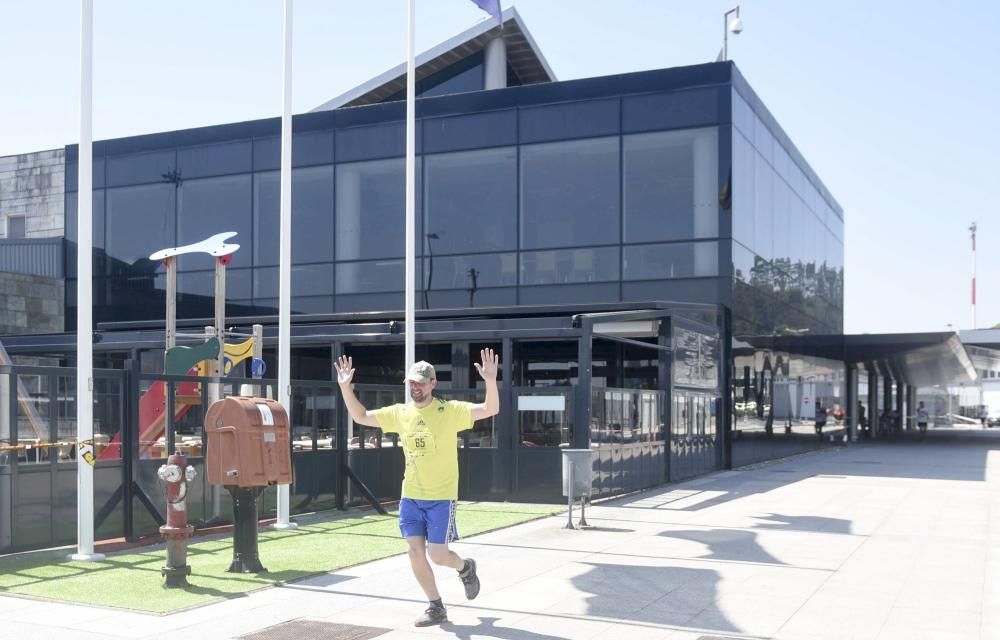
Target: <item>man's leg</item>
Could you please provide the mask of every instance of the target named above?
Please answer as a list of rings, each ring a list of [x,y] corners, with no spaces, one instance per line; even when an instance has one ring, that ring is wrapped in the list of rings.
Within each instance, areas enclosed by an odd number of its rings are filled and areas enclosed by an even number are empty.
[[[440,566],[450,567],[458,571],[458,577],[462,581],[467,599],[472,600],[477,596],[480,590],[480,583],[477,573],[475,560],[470,559],[464,559],[449,549],[448,542],[458,539],[457,529],[455,523],[455,502],[441,500],[428,511],[427,542],[427,551],[431,561]]]
[[[432,562],[440,566],[450,567],[458,571],[465,569],[465,560],[453,551],[449,549],[448,543],[441,544],[427,543],[427,554]]]
[[[429,601],[434,601],[440,598],[433,572],[427,558],[427,545],[423,536],[411,536],[406,538],[410,563],[414,575]],[[432,547],[441,545],[429,545]]]
[[[477,597],[480,590],[480,583],[477,573],[476,562],[472,559],[464,559],[449,549],[447,543],[440,544],[428,543],[428,554],[433,562],[437,565],[451,567],[457,571],[464,587],[467,599],[471,600]]]

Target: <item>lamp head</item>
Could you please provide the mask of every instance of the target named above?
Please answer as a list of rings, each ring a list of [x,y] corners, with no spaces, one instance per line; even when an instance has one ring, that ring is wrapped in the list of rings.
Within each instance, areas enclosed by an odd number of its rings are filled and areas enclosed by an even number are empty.
[[[743,25],[742,21],[739,17],[735,17],[729,24],[729,31],[734,34],[740,34],[743,30]]]

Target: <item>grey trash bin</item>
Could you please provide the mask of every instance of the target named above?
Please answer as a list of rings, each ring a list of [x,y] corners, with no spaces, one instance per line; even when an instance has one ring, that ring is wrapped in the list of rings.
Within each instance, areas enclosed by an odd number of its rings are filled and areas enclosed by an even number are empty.
[[[568,497],[568,508],[567,529],[575,529],[572,512],[573,502],[580,498],[581,512],[580,526],[587,526],[584,513],[584,505],[591,494],[592,480],[592,454],[590,449],[562,449],[562,465],[563,495]]]
[[[587,498],[591,496],[592,478],[592,453],[590,449],[562,449],[562,484],[563,496],[571,496],[575,498]],[[571,469],[572,471],[572,492],[570,485]]]

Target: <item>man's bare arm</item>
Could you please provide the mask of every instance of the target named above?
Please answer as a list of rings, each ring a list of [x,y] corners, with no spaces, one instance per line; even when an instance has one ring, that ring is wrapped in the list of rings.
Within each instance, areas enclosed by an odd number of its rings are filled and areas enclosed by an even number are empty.
[[[353,390],[352,383],[354,372],[352,358],[347,356],[341,356],[335,364],[338,377],[338,382],[345,405],[353,421],[358,424],[374,427],[380,426],[374,412],[367,410],[358,399]]]

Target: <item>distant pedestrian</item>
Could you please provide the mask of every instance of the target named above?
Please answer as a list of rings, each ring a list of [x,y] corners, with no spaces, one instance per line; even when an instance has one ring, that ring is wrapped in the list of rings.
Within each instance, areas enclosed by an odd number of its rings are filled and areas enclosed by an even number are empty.
[[[429,606],[414,624],[421,627],[447,622],[447,613],[438,590],[430,562],[456,569],[469,601],[478,595],[480,587],[475,560],[462,558],[448,548],[449,542],[458,539],[455,520],[455,511],[458,492],[457,433],[472,428],[475,421],[491,417],[499,412],[499,397],[497,385],[498,358],[492,349],[482,349],[482,364],[474,364],[486,384],[486,397],[483,403],[448,401],[432,396],[437,383],[435,369],[431,364],[421,361],[411,366],[405,379],[413,402],[368,410],[359,401],[352,388],[354,370],[352,357],[341,356],[335,365],[344,402],[354,422],[401,435],[405,465],[399,510],[399,526],[408,546],[408,553],[413,573],[429,601]]]
[[[922,400],[918,403],[917,414],[917,424],[921,435],[925,434],[928,426],[929,414]]]

